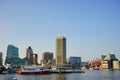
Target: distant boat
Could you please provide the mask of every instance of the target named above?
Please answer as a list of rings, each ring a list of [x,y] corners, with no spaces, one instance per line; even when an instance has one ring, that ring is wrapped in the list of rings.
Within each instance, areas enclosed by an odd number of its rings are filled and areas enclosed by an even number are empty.
[[[13,78],[13,80],[17,80],[17,78]]]
[[[51,71],[47,70],[40,66],[26,66],[24,67],[20,70],[16,73],[23,75],[26,74],[49,74],[50,72]]]
[[[96,66],[92,69],[95,70],[100,70],[100,68]]]

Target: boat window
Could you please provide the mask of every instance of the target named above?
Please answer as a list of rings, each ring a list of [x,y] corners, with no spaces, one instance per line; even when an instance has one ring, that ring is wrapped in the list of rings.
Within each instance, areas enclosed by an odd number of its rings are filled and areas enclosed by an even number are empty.
[[[33,68],[24,68],[24,70],[36,70]]]

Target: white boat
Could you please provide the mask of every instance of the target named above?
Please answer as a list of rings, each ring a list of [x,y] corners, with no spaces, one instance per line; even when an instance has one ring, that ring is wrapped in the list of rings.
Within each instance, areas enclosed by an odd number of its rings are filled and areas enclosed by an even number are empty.
[[[50,72],[51,71],[47,70],[40,66],[26,66],[24,67],[16,73],[20,74],[49,74]]]

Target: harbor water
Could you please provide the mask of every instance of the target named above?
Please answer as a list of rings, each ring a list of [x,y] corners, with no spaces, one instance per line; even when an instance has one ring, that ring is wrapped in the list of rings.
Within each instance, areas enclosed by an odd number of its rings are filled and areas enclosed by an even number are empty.
[[[40,75],[26,75],[12,74],[0,74],[0,80],[16,80],[14,79],[21,80],[120,80],[120,71],[108,71],[94,70],[89,70],[85,71],[85,73],[68,73],[58,74],[54,74]]]

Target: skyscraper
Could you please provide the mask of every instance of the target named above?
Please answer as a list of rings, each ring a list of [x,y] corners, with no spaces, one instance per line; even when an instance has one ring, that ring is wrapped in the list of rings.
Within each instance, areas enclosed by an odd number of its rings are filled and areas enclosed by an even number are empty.
[[[31,47],[29,46],[26,50],[26,56],[29,57],[28,53],[29,54],[33,54],[33,51]]]
[[[16,47],[12,45],[8,45],[7,49],[7,53],[6,57],[5,64],[8,63],[13,64],[11,65],[18,64],[19,58],[19,54],[18,53],[19,49]]]
[[[33,56],[33,64],[36,65],[38,64],[37,60],[38,62],[38,55],[34,53]]]
[[[6,58],[18,58],[19,56],[18,51],[20,50],[18,48],[12,45],[8,45],[7,50],[7,54]]]
[[[28,60],[29,58],[30,64],[36,65],[38,62],[37,63],[38,57],[38,55],[34,53],[33,52],[32,48],[29,46],[26,50],[26,56]]]
[[[64,66],[66,63],[66,38],[62,36],[58,36],[56,39],[56,66]]]
[[[26,57],[30,60],[30,64],[33,64],[33,51],[31,47],[29,46],[26,50]]]

